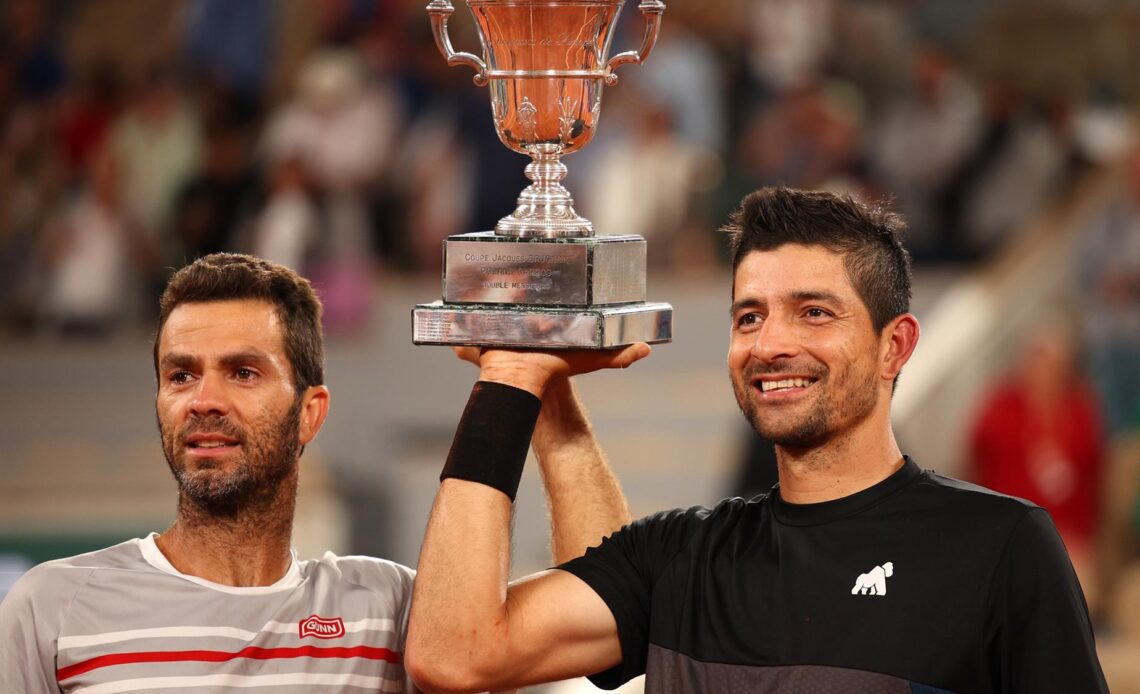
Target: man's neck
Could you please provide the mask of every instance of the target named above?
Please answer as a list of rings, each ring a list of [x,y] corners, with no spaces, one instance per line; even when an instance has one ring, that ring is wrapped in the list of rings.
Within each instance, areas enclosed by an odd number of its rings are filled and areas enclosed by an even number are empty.
[[[268,504],[269,508],[244,509],[231,516],[210,515],[184,499],[180,499],[178,517],[171,527],[156,538],[157,546],[174,568],[184,574],[195,576],[219,584],[241,587],[268,586],[281,579],[288,571],[292,558],[290,547],[294,506],[293,495],[289,494],[287,499],[277,499]]]
[[[799,449],[776,446],[781,500],[795,504],[821,503],[845,497],[871,487],[887,478],[903,466],[904,459],[888,423],[876,426],[873,421],[868,421],[846,436],[831,440],[818,447]]]

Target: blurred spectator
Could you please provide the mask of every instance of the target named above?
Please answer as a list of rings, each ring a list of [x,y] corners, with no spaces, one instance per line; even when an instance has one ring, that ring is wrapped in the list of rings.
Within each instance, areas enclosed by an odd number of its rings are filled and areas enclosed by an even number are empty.
[[[715,264],[719,249],[707,222],[709,201],[725,176],[721,153],[727,145],[724,75],[709,41],[680,24],[662,32],[647,63],[621,71],[620,89],[608,90],[603,101],[603,113],[595,143],[568,161],[582,211],[600,234],[636,234],[648,238],[649,264],[681,272],[702,272]],[[612,45],[610,53],[638,46],[645,29],[641,15],[630,13],[620,26],[622,46]],[[644,204],[629,204],[640,199]]]
[[[749,51],[749,64],[754,75],[767,91],[780,92],[804,87],[819,82],[832,48],[835,23],[835,9],[833,0],[800,0],[794,3],[781,0],[758,0],[748,4],[751,39]]]
[[[142,295],[139,282],[153,264],[154,249],[151,239],[139,227],[122,199],[120,182],[121,168],[113,153],[106,150],[92,158],[87,183],[61,218],[51,223],[43,237],[39,251],[44,264],[46,281],[41,298],[41,320],[47,328],[69,335],[86,336],[104,335],[114,329],[136,309]]]
[[[733,184],[734,196],[767,185],[780,185],[803,188],[857,188],[861,186],[862,168],[857,147],[862,123],[857,97],[842,83],[803,85],[781,94],[767,106],[754,114],[742,135],[733,162],[737,177]]]
[[[3,22],[0,26],[0,43],[4,44],[14,59],[16,84],[20,96],[32,100],[45,100],[54,96],[65,83],[67,72],[53,34],[48,13],[50,5],[42,0],[8,0],[3,7]]]
[[[137,87],[129,106],[113,125],[109,138],[109,148],[121,167],[121,179],[123,202],[131,216],[149,233],[157,239],[162,238],[178,191],[197,169],[201,154],[201,126],[197,115],[187,102],[174,73],[165,68],[155,67],[148,70]]]
[[[69,181],[76,182],[88,171],[91,156],[103,146],[110,128],[121,108],[122,89],[121,78],[117,66],[112,62],[100,59],[94,61],[80,71],[78,80],[63,93],[59,106],[58,138]]]
[[[181,187],[176,198],[170,227],[177,247],[176,256],[187,261],[215,252],[235,250],[241,224],[252,215],[257,199],[258,186],[255,172],[251,164],[248,136],[238,124],[219,123],[207,128],[202,168]]]
[[[1093,554],[1098,530],[1105,445],[1101,416],[1094,392],[1075,367],[1073,337],[1060,323],[1046,321],[1034,327],[1023,346],[1012,371],[985,396],[971,429],[970,449],[974,480],[985,487],[1032,501],[1049,511],[1068,549],[1091,606],[1095,602]]]
[[[641,94],[629,89],[621,98],[627,112],[615,114],[607,125],[618,126],[617,116],[625,127],[612,127],[606,146],[590,161],[592,165],[584,177],[583,200],[591,211],[588,216],[601,234],[636,234],[648,239],[649,264],[684,271],[702,263],[706,266],[714,261],[715,253],[710,247],[703,250],[679,237],[683,235],[698,235],[712,245],[713,239],[692,224],[698,194],[707,193],[718,185],[721,168],[716,152],[677,134],[674,126],[674,111],[654,94]],[[684,257],[676,257],[673,252],[684,249]]]
[[[244,99],[256,100],[262,97],[274,48],[275,13],[273,0],[244,0],[235,3],[229,0],[192,0],[186,25],[185,54],[190,66],[209,80],[218,82]]]
[[[964,202],[964,219],[965,249],[967,254],[985,253],[1001,245],[1010,234],[1031,221],[1067,183],[1079,156],[1073,149],[1071,110],[1066,100],[1058,95],[1044,104],[1023,112],[1014,120],[1011,136],[1003,149],[987,169],[977,172],[978,176]]]
[[[0,7],[0,173],[0,323],[24,329],[34,322],[39,289],[34,254],[40,229],[58,202],[64,183],[63,165],[56,147],[53,129],[54,102],[67,78],[66,66],[61,59],[47,3],[37,0],[11,0]]]
[[[402,123],[402,110],[398,96],[389,86],[370,79],[358,54],[348,49],[327,49],[313,55],[302,67],[297,79],[295,95],[270,116],[263,145],[265,157],[271,160],[287,157],[297,157],[311,174],[316,185],[329,194],[361,194],[384,173]]]
[[[918,259],[939,258],[945,253],[940,236],[942,225],[936,214],[935,196],[948,184],[948,180],[974,148],[981,129],[981,103],[975,88],[961,71],[950,54],[937,45],[923,44],[916,49],[912,61],[910,89],[897,95],[887,107],[873,134],[870,155],[885,187],[897,197],[899,207],[909,222],[908,248]]]
[[[310,255],[317,240],[319,216],[310,191],[305,170],[297,158],[285,158],[276,162],[268,175],[269,192],[263,208],[252,223],[251,251],[257,256],[286,266],[301,272],[305,270]]]
[[[857,85],[865,97],[869,112],[877,118],[887,107],[900,99],[913,98],[914,59],[917,52],[914,47],[916,30],[913,19],[914,4],[892,0],[862,0],[838,4],[836,8],[835,44],[831,47],[833,55],[842,56],[842,60],[832,60],[832,66],[838,77],[850,80]]]
[[[370,78],[358,53],[347,49],[329,50],[314,54],[302,67],[295,96],[272,116],[263,143],[265,160],[271,167],[286,159],[294,159],[303,167],[321,199],[324,213],[317,260],[309,272],[325,304],[326,328],[331,331],[360,329],[367,317],[372,293],[372,271],[370,234],[372,197],[391,159],[402,119],[402,107],[392,86]]]
[[[41,101],[17,100],[0,106],[0,112],[5,116],[0,122],[0,318],[5,324],[20,328],[29,328],[34,321],[38,290],[34,250],[44,223],[55,211],[64,190],[64,167],[55,144],[49,105]],[[6,68],[0,58],[0,74]]]
[[[1116,436],[1129,429],[1140,430],[1140,146],[1128,158],[1127,187],[1125,193],[1109,205],[1080,238],[1079,268],[1093,372],[1104,405],[1109,431]]]
[[[470,70],[448,67],[423,23],[410,36],[414,59],[403,76],[405,92],[415,108],[397,158],[400,176],[394,180],[395,190],[404,200],[406,247],[413,266],[424,271],[438,272],[442,261],[442,239],[448,235],[493,229],[497,221],[514,210],[519,195],[530,182],[523,173],[530,158],[510,150],[501,142],[493,122],[488,89],[473,86]],[[566,160],[570,172],[566,185],[572,192],[584,169],[578,159]]]
[[[719,152],[726,146],[725,135],[726,123],[724,85],[724,78],[716,56],[706,40],[682,26],[670,26],[668,31],[662,32],[649,60],[635,68],[627,68],[620,73],[622,90],[636,89],[653,102],[665,104],[672,115],[672,128],[679,139],[694,146],[702,146]],[[630,38],[639,41],[644,30],[641,21],[632,21],[624,25],[631,29]]]
[[[507,178],[511,169],[503,167],[504,176],[477,176],[474,141],[481,136],[471,133],[471,142],[464,137],[462,113],[471,111],[456,104],[452,98],[428,104],[410,126],[399,157],[403,174],[399,189],[405,200],[409,251],[416,269],[438,271],[442,263],[442,240],[451,235],[494,228],[495,223],[514,209],[514,199],[507,192],[506,204],[486,217],[485,226],[474,225],[477,181]],[[521,176],[527,161],[521,156],[513,155],[511,159],[517,173],[513,178],[519,183],[513,192],[515,198],[529,182]],[[486,123],[496,141],[487,143],[511,154],[498,140],[492,124]],[[483,104],[489,112],[489,104]]]
[[[982,258],[1003,244],[1011,233],[1028,223],[1069,180],[1078,157],[1072,132],[1071,110],[1059,95],[1041,108],[1030,105],[1016,85],[999,79],[987,85],[985,92],[984,125],[973,149],[949,179],[940,196],[943,245],[950,257],[967,260]]]

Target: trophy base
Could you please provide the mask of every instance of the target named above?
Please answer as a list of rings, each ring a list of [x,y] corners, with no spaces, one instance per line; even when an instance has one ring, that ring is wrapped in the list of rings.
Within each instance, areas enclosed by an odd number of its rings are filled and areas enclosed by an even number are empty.
[[[632,304],[569,308],[519,305],[457,305],[437,302],[417,305],[413,310],[413,343],[417,345],[460,345],[550,349],[604,349],[624,346],[638,342],[657,343],[670,341],[672,336],[672,308],[669,304],[640,302]]]
[[[500,235],[493,232],[474,232],[447,237],[444,243],[443,301],[449,305],[549,306],[586,308],[639,303],[646,301],[646,240],[638,235],[550,238],[522,238]]]

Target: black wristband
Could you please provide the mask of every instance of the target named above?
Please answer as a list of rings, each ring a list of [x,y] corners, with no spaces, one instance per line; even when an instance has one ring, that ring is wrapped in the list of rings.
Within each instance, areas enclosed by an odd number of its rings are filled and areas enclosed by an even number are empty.
[[[475,384],[458,426],[447,461],[439,479],[455,478],[479,483],[498,489],[514,501],[522,475],[532,434],[541,408],[541,400],[525,390],[494,382],[480,381]]]

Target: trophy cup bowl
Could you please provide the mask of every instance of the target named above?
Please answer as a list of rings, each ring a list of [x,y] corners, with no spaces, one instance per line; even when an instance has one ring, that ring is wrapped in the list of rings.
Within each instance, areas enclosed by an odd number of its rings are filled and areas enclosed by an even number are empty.
[[[656,41],[664,6],[661,0],[642,0],[638,7],[647,22],[641,49],[607,57],[623,0],[466,0],[478,30],[483,56],[454,51],[446,25],[454,9],[450,0],[434,0],[427,6],[436,43],[450,66],[467,65],[476,70],[475,84],[489,87],[493,119],[499,138],[508,148],[531,157],[525,173],[532,182],[520,195],[516,209],[497,223],[493,231],[454,235],[444,241],[444,299],[413,309],[413,342],[417,344],[484,345],[549,348],[608,348],[636,342],[665,342],[671,339],[672,307],[645,301],[646,244],[640,235],[597,236],[591,223],[574,210],[572,197],[562,182],[568,172],[560,157],[585,147],[597,130],[603,89],[618,82],[614,69],[623,64],[644,62]]]

